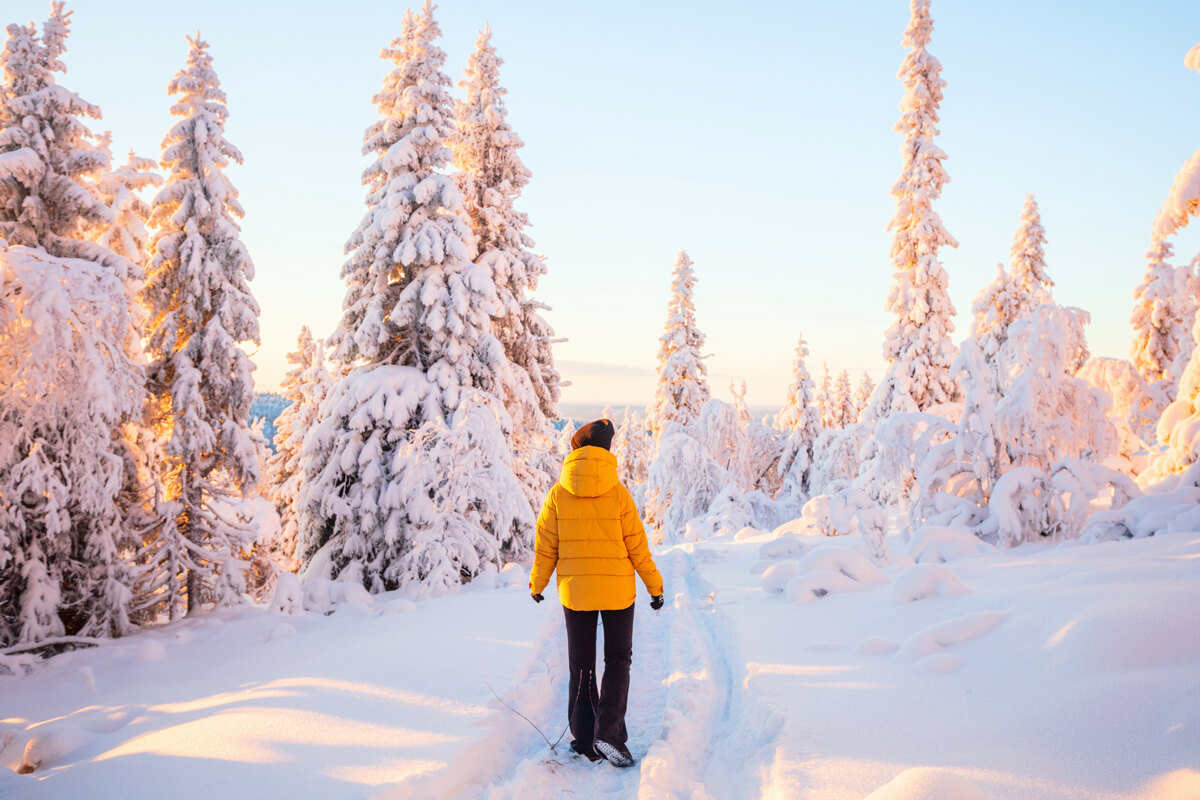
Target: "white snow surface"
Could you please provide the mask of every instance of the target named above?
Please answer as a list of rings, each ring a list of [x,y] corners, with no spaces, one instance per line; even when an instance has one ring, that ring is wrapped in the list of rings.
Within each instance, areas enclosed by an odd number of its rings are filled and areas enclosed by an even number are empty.
[[[26,674],[0,679],[0,798],[216,797],[429,798],[797,798],[899,800],[1005,798],[1189,800],[1200,796],[1200,714],[1195,703],[1200,676],[1200,532],[1180,532],[1095,544],[1028,544],[1007,550],[964,547],[968,534],[928,528],[908,542],[890,535],[891,565],[872,565],[862,536],[806,536],[787,526],[777,534],[735,535],[658,549],[655,556],[666,581],[667,608],[656,613],[638,596],[628,723],[636,767],[624,771],[569,756],[566,737],[553,751],[531,725],[495,698],[491,689],[555,741],[564,730],[567,682],[563,616],[551,591],[542,605],[530,603],[519,564],[450,595],[415,603],[399,592],[369,597],[330,582],[316,603],[285,578],[271,604],[216,611],[38,663]],[[789,603],[798,581],[831,591]]]

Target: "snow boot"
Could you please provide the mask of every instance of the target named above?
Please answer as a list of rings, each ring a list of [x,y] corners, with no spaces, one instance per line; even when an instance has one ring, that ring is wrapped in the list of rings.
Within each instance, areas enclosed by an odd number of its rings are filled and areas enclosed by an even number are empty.
[[[589,761],[594,762],[601,760],[602,756],[593,748],[584,749],[573,740],[569,746],[573,754],[587,758]]]
[[[614,744],[598,739],[594,741],[595,750],[612,764],[619,768],[631,767],[636,763],[628,749],[622,744]]]

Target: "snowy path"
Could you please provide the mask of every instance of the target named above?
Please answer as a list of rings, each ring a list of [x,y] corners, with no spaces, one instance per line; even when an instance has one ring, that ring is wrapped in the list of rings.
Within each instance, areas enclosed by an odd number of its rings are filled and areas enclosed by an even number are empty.
[[[657,559],[671,601],[666,612],[647,611],[642,597],[635,619],[633,676],[627,717],[630,750],[639,761],[634,768],[620,771],[603,762],[593,763],[569,754],[569,731],[553,753],[540,736],[510,710],[499,708],[491,722],[494,731],[463,752],[446,770],[390,788],[378,795],[379,800],[404,800],[422,797],[484,797],[494,800],[532,796],[590,798],[729,800],[762,794],[751,763],[767,741],[746,730],[740,679],[744,666],[731,663],[738,649],[730,628],[717,612],[713,589],[697,574],[695,549],[687,544],[662,553]],[[539,649],[509,702],[528,715],[553,742],[564,725],[568,681],[564,625],[558,614],[542,628]]]

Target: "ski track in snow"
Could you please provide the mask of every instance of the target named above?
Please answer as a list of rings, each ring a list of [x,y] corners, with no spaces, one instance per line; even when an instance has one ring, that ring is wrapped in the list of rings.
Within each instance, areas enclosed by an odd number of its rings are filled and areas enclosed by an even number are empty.
[[[626,719],[630,735],[629,747],[638,763],[630,769],[617,769],[603,761],[593,763],[569,752],[570,731],[551,752],[539,734],[509,709],[500,707],[490,721],[493,731],[469,747],[444,770],[394,786],[376,795],[377,800],[404,800],[423,797],[479,797],[495,800],[534,796],[602,799],[636,797],[646,800],[725,800],[760,795],[781,720],[744,693],[741,679],[743,671],[733,630],[719,612],[713,589],[696,572],[694,547],[683,544],[659,554],[657,561],[666,581],[669,607],[664,613],[637,608],[630,695]],[[565,725],[568,679],[565,631],[560,613],[543,627],[536,657],[505,699],[531,719],[553,743]]]

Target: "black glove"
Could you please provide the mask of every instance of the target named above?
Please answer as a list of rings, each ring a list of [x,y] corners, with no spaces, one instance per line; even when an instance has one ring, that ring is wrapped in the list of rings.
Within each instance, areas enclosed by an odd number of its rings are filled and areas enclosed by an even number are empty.
[[[533,600],[537,603],[540,603],[545,599],[541,593],[536,593],[531,595]]]
[[[653,610],[658,610],[664,607],[664,595],[661,594],[657,595],[652,595],[650,605]]]

